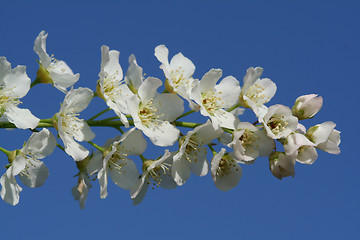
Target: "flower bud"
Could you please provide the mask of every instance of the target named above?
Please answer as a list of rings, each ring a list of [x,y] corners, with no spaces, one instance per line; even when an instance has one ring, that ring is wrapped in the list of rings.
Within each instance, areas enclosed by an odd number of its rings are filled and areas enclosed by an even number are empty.
[[[306,135],[310,140],[316,144],[316,148],[320,149],[326,152],[333,154],[339,154],[340,152],[340,148],[338,147],[341,141],[340,138],[340,131],[336,130],[335,128],[336,124],[330,121],[328,121],[321,124],[316,125],[308,129]]]
[[[308,95],[304,95],[297,98],[293,107],[292,106],[292,111],[293,115],[297,117],[300,120],[312,118],[321,108],[323,103],[323,98],[321,97],[316,97],[319,95],[315,94],[310,94]]]
[[[273,175],[279,179],[281,180],[284,177],[292,176],[293,178],[295,175],[295,167],[294,169],[295,164],[295,160],[284,153],[282,152],[273,152],[269,157],[269,161],[270,169]]]

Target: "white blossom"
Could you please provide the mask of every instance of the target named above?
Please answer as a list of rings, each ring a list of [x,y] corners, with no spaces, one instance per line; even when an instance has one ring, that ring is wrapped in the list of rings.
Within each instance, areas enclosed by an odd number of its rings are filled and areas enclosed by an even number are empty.
[[[276,84],[271,81],[271,80],[267,78],[259,79],[263,71],[262,67],[255,67],[257,68],[250,67],[247,72],[244,78],[244,85],[243,85],[240,97],[240,101],[244,107],[251,108],[258,117],[263,116],[266,112],[267,107],[264,104],[270,101],[275,94],[277,89]]]
[[[214,139],[220,137],[224,131],[220,128],[216,131],[209,120],[206,123],[199,126],[190,131],[184,136],[179,140],[180,146],[179,151],[174,155],[172,169],[172,175],[174,179],[178,185],[183,185],[191,175],[191,172],[199,176],[205,176],[208,172],[209,167],[208,162],[206,159],[207,153],[207,147],[204,145],[210,144]]]
[[[177,128],[170,123],[182,114],[184,110],[183,101],[176,94],[170,93],[165,93],[159,94],[155,91],[161,86],[161,80],[149,76],[140,86],[137,94],[127,99],[128,106],[136,128],[142,130],[145,135],[149,137],[153,144],[160,146],[168,146],[173,145],[176,140],[178,139],[180,132]]]
[[[52,153],[56,145],[56,141],[53,135],[47,129],[43,129],[42,131],[32,134],[24,147],[16,152],[16,156],[4,175],[0,178],[0,183],[2,187],[0,194],[3,200],[12,205],[18,204],[19,200],[19,193],[23,190],[16,182],[15,176],[19,175],[19,179],[27,186],[31,188],[39,187],[43,185],[49,174],[48,169],[43,162],[39,160],[44,158]]]
[[[66,95],[63,103],[61,106],[60,111],[56,114],[57,122],[57,127],[60,137],[64,143],[65,147],[65,152],[71,156],[76,161],[80,161],[84,159],[89,155],[89,151],[74,140],[81,141],[91,141],[95,136],[88,124],[84,120],[77,117],[81,111],[85,110],[93,97],[93,93],[90,89],[86,88],[79,88],[77,89],[71,89]]]
[[[279,179],[281,180],[284,177],[292,176],[293,178],[295,175],[295,158],[289,156],[282,152],[273,152],[269,157],[269,161],[270,169],[273,175]]]
[[[263,125],[269,137],[275,139],[279,139],[285,137],[287,137],[291,132],[295,131],[296,128],[298,124],[298,120],[297,118],[293,116],[291,111],[288,107],[278,104],[270,107],[269,108],[267,112],[264,116],[264,117],[259,119],[259,122],[263,123]]]
[[[171,175],[171,171],[170,166],[171,168],[172,160],[175,152],[170,153],[167,149],[164,154],[160,159],[156,160],[147,160],[143,162],[143,172],[139,178],[136,184],[132,187],[130,191],[130,195],[134,205],[138,204],[142,201],[146,194],[149,185],[152,185],[152,187],[161,187],[167,189],[171,189],[176,188],[177,184],[173,179]]]
[[[217,129],[220,127],[224,127],[234,129],[236,124],[238,120],[233,114],[225,110],[233,106],[238,102],[238,98],[240,93],[240,88],[239,83],[234,77],[230,76],[224,78],[217,86],[216,83],[222,76],[222,69],[212,69],[206,73],[200,81],[196,83],[192,91],[191,97],[200,107],[200,111],[202,115],[207,116],[211,119],[214,128]]]
[[[272,152],[275,147],[275,143],[273,139],[268,137],[264,129],[260,129],[256,127],[252,124],[247,122],[242,122],[237,125],[236,129],[233,133],[233,138],[232,142],[227,145],[235,150],[233,153],[236,159],[242,163],[250,163],[254,161],[257,157],[261,157],[268,156]]]
[[[96,152],[89,162],[87,169],[90,174],[91,175],[98,172],[97,178],[98,178],[100,185],[100,198],[106,198],[108,194],[107,190],[108,180],[108,176],[109,174],[113,182],[118,186],[126,190],[130,190],[137,181],[138,179],[139,173],[135,164],[128,156],[133,155],[140,155],[146,150],[147,143],[142,134],[141,131],[132,128],[121,136],[107,141],[104,146],[105,150],[104,153]]]
[[[71,191],[74,198],[74,200],[79,201],[79,206],[80,204],[81,209],[84,209],[85,208],[85,204],[89,190],[92,187],[91,182],[91,181],[86,171],[82,171],[79,173],[77,185],[73,187]]]
[[[189,58],[184,57],[182,53],[178,53],[171,59],[170,64],[168,59],[169,51],[165,45],[160,45],[155,48],[155,55],[162,64],[160,67],[163,71],[166,78],[165,86],[168,92],[174,93],[178,94],[189,102],[189,107],[194,110],[198,111],[198,107],[190,98],[191,89],[193,88],[194,84],[194,80],[192,76],[195,70],[195,66]]]
[[[321,124],[316,125],[308,129],[306,135],[312,142],[316,144],[316,148],[332,154],[339,154],[340,150],[339,145],[341,141],[340,138],[340,131],[336,130],[335,128],[336,124],[330,121],[328,121]]]
[[[8,121],[14,124],[17,128],[21,129],[25,129],[29,128],[33,129],[39,124],[39,119],[32,114],[28,109],[21,109],[17,107],[21,102],[19,99],[25,96],[30,89],[30,80],[26,73],[26,66],[18,66],[11,70],[11,64],[7,61],[5,57],[0,57],[0,121]]]
[[[318,156],[315,148],[316,144],[315,144],[308,139],[305,135],[300,133],[294,132],[289,135],[286,139],[284,145],[284,149],[286,154],[295,158],[298,162],[306,164],[312,164],[314,163]]]
[[[121,67],[119,63],[119,57],[120,53],[115,50],[109,50],[109,47],[105,45],[101,47],[102,58],[101,63],[101,70],[99,74],[100,79],[98,80],[97,94],[104,99],[106,103],[119,117],[122,123],[127,127],[129,127],[129,124],[125,114],[130,114],[126,102],[127,98],[133,95],[132,91],[131,91],[123,78],[123,72]]]
[[[66,89],[72,86],[79,80],[80,74],[78,73],[74,75],[74,74],[68,65],[63,61],[56,60],[53,56],[49,56],[46,50],[46,42],[47,34],[45,34],[45,31],[41,31],[37,37],[34,44],[34,50],[39,57],[40,68],[38,72],[37,78],[38,78],[40,82],[47,83],[52,83],[56,88],[65,93],[68,91]]]
[[[230,154],[225,154],[226,150],[225,148],[222,148],[220,152],[214,156],[211,162],[211,172],[214,183],[217,188],[222,191],[226,191],[230,190],[236,186],[237,186],[241,178],[242,174],[242,169],[239,165]]]

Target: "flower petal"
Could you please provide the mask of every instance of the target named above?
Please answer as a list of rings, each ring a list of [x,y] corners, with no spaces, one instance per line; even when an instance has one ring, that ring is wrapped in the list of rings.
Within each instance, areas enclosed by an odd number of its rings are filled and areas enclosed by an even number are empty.
[[[21,129],[25,129],[29,128],[32,129],[36,128],[40,120],[36,117],[27,109],[21,109],[17,107],[13,107],[6,109],[4,115],[8,120],[10,122],[14,124],[17,128]]]
[[[31,162],[27,164],[26,168],[21,172],[25,174],[19,174],[19,179],[27,186],[31,188],[33,188],[42,186],[45,182],[49,174],[49,171],[45,164],[41,161],[31,161],[30,159]]]
[[[55,138],[49,130],[44,128],[40,132],[34,133],[31,135],[24,148],[24,152],[25,154],[30,153],[35,154],[39,160],[51,154],[55,148],[57,143]]]

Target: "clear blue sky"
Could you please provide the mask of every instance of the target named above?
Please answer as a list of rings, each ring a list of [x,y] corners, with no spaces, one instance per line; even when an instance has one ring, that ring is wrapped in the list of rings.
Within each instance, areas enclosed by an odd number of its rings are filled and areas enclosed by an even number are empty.
[[[316,239],[359,239],[360,190],[358,144],[358,110],[360,38],[359,23],[360,2],[356,1],[135,1],[116,1],[102,0],[98,5],[85,1],[76,3],[40,1],[1,3],[0,12],[0,56],[5,56],[13,65],[26,65],[29,77],[34,80],[37,70],[36,55],[33,51],[33,42],[42,29],[48,32],[47,50],[59,59],[66,61],[74,72],[81,74],[79,82],[74,86],[95,89],[100,67],[100,48],[103,44],[120,51],[120,63],[126,71],[128,55],[134,53],[147,76],[163,77],[159,64],[153,54],[155,46],[163,43],[169,48],[171,56],[180,52],[192,60],[196,67],[195,77],[199,78],[211,68],[222,68],[224,76],[233,75],[241,82],[247,68],[259,66],[264,68],[263,76],[271,79],[278,85],[278,92],[269,104],[279,103],[291,106],[296,98],[303,94],[317,93],[324,97],[324,106],[315,118],[304,123],[308,126],[330,120],[337,123],[337,129],[342,132],[341,155],[332,155],[320,152],[318,160],[311,166],[296,164],[296,178],[286,178],[281,181],[273,177],[268,168],[268,160],[260,157],[254,165],[244,166],[242,179],[237,187],[228,192],[221,192],[214,187],[210,175],[202,178],[192,176],[185,185],[174,190],[151,189],[141,205],[133,207],[128,192],[109,183],[109,196],[104,200],[99,199],[99,185],[95,181],[89,194],[85,210],[81,210],[71,195],[71,189],[75,184],[77,171],[73,160],[58,149],[49,157],[44,160],[51,173],[45,185],[37,189],[24,188],[19,205],[13,207],[0,201],[0,239],[134,239],[138,238],[157,239]],[[39,118],[48,118],[58,111],[64,94],[47,85],[34,88],[22,101]],[[21,147],[23,142],[30,136],[30,131],[9,131],[1,130],[0,146],[10,150]],[[112,130],[95,129],[97,143],[102,144],[115,134]],[[105,104],[98,99],[81,116],[85,118],[104,108]],[[148,149],[145,156],[156,157],[161,153],[155,150]],[[2,153],[0,162],[3,167],[6,163],[6,157]]]

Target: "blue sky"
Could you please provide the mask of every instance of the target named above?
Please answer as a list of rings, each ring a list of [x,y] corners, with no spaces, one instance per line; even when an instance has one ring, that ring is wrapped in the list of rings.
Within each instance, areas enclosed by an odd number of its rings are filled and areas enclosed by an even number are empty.
[[[42,29],[48,32],[47,49],[59,59],[66,61],[73,70],[81,75],[76,87],[88,87],[95,90],[100,66],[100,48],[103,44],[120,51],[120,63],[125,71],[128,65],[127,61],[129,54],[135,54],[138,62],[148,76],[164,78],[158,62],[152,53],[157,45],[164,44],[169,48],[171,56],[180,52],[193,61],[196,67],[194,77],[199,78],[211,68],[222,68],[224,76],[232,75],[241,82],[248,67],[264,67],[263,77],[271,78],[278,86],[277,93],[268,105],[280,103],[291,107],[297,97],[304,94],[316,93],[324,97],[324,106],[315,118],[304,122],[307,127],[327,121],[334,121],[342,133],[341,154],[335,156],[320,151],[318,160],[311,166],[296,164],[296,178],[286,178],[280,181],[270,174],[267,158],[259,158],[254,165],[243,166],[243,176],[238,186],[228,192],[221,192],[214,187],[210,175],[202,178],[192,176],[187,184],[172,191],[160,189],[150,190],[141,205],[133,207],[128,192],[110,184],[108,197],[104,200],[99,198],[99,185],[95,181],[89,194],[85,210],[81,210],[73,198],[70,191],[77,181],[73,176],[77,173],[73,160],[58,149],[44,161],[50,170],[50,175],[45,185],[37,189],[24,188],[19,205],[14,207],[0,201],[2,239],[72,239],[121,238],[125,239],[142,238],[155,239],[170,238],[174,240],[189,238],[214,239],[222,238],[227,239],[359,239],[358,232],[360,208],[359,175],[360,161],[356,154],[358,129],[356,123],[359,117],[357,99],[359,86],[357,69],[359,64],[360,46],[359,18],[360,3],[356,1],[148,1],[113,1],[105,0],[98,4],[83,2],[72,3],[65,1],[53,3],[41,1],[2,3],[0,9],[0,56],[5,56],[13,65],[26,65],[29,77],[34,80],[38,66],[36,62],[37,56],[33,51],[33,42]],[[23,100],[23,107],[28,107],[39,118],[50,118],[58,111],[64,95],[49,85],[34,87]],[[30,131],[20,130],[9,131],[3,130],[0,146],[10,150],[20,148],[30,135]],[[109,138],[115,136],[112,129],[94,129],[98,137],[93,141],[101,145]],[[83,112],[81,116],[87,118],[106,107],[98,98],[91,103],[92,108]],[[149,148],[144,156],[155,157],[160,156],[159,150]],[[5,155],[1,155],[1,166],[7,164]]]

